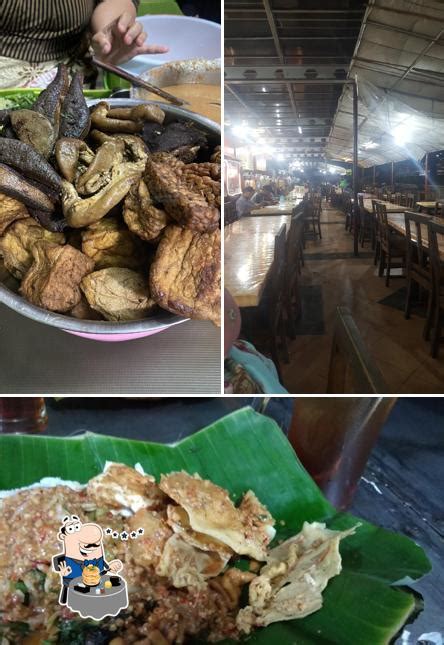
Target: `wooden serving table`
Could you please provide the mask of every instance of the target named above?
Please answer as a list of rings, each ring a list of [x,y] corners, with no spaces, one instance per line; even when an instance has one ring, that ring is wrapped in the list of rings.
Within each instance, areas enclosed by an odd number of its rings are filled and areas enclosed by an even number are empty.
[[[406,237],[406,232],[405,219],[403,214],[390,214],[387,218],[388,223],[392,229]],[[428,230],[426,225],[421,225],[422,245],[426,250],[428,247]],[[444,256],[444,236],[437,235],[439,252],[441,256]],[[411,226],[411,234],[413,242],[417,242],[415,226]],[[441,219],[433,217],[429,217],[431,221],[435,221],[442,223]]]
[[[245,217],[227,226],[225,230],[224,273],[225,286],[231,294],[239,307],[258,306],[274,257],[275,237],[285,225],[289,231],[291,220],[291,215],[273,215],[266,217]]]
[[[294,209],[302,200],[302,199],[292,201],[288,201],[274,205],[271,205],[260,208],[255,209],[250,212],[251,217],[252,216],[283,215],[291,215]]]

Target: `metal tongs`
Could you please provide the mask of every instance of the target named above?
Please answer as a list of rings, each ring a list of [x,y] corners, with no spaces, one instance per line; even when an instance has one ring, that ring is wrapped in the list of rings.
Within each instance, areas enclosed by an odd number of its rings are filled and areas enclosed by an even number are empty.
[[[96,66],[114,74],[128,81],[135,86],[141,87],[157,95],[178,106],[189,105],[187,101],[180,99],[156,86],[149,83],[119,67],[99,60],[95,57],[93,57],[92,61]]]

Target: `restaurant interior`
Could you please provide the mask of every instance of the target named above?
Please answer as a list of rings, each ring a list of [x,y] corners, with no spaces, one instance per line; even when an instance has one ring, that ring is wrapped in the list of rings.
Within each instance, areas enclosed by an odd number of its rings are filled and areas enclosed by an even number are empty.
[[[434,1],[364,0],[252,0],[240,2],[225,0],[225,287],[241,311],[242,324],[240,337],[273,362],[281,384],[289,393],[442,393],[444,370],[442,327],[444,307],[444,88],[442,72],[444,53],[444,4]]]

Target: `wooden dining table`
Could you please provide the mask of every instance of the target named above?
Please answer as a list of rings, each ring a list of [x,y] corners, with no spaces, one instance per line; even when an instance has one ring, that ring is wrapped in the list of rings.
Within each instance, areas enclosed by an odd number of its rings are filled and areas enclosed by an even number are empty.
[[[399,213],[403,213],[407,210],[407,207],[380,200],[376,200],[378,201],[386,206],[387,212]],[[363,201],[365,210],[371,213],[373,212],[372,199],[366,197]],[[377,198],[372,198],[375,199]]]
[[[275,237],[285,225],[289,231],[291,220],[291,215],[273,215],[261,217],[244,217],[224,228],[224,277],[225,287],[233,297],[239,307],[258,306],[274,257]]]
[[[406,237],[406,228],[404,214],[396,213],[388,214],[387,219],[388,223],[391,228]],[[428,229],[426,225],[421,225],[422,246],[427,249],[429,245],[428,242]],[[438,234],[437,238],[440,255],[444,257],[444,237]],[[411,231],[412,241],[417,242],[415,226],[411,226]],[[437,221],[438,223],[442,223],[442,219],[430,216],[430,221]]]
[[[250,212],[251,217],[252,216],[287,215],[291,215],[294,209],[302,200],[302,198],[296,200],[286,201],[279,203],[275,205],[271,205],[260,208],[255,209]]]
[[[419,201],[421,202],[416,202],[416,207],[419,207],[420,211],[423,212],[429,213],[431,211],[435,211],[436,205],[436,201]]]

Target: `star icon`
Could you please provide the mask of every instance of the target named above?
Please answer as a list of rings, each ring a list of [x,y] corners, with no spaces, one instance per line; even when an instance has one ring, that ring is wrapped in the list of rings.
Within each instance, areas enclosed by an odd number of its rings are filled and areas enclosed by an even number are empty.
[[[137,532],[139,536],[140,535],[143,535],[144,533],[144,529],[142,528],[138,528]]]
[[[121,539],[124,540],[128,540],[128,533],[125,531],[123,531],[120,535]]]
[[[118,539],[119,537],[119,533],[116,531],[115,530],[112,534],[112,536],[114,539]]]
[[[136,531],[132,531],[130,534],[131,539],[133,539],[137,538],[137,534]]]
[[[108,527],[108,528],[105,529],[105,534],[108,535],[112,535],[113,531],[112,529]]]

